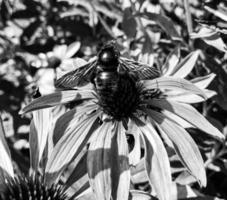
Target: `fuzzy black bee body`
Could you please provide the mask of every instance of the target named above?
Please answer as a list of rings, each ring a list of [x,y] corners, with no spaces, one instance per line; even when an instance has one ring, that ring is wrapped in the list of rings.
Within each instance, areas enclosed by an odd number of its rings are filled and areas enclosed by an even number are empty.
[[[56,81],[56,87],[71,88],[77,86],[83,86],[89,82],[93,83],[95,89],[98,95],[100,105],[103,109],[103,111],[112,116],[116,119],[120,119],[129,115],[135,109],[135,105],[138,101],[139,93],[137,83],[140,80],[152,79],[157,77],[161,74],[156,68],[131,60],[121,57],[119,51],[113,43],[114,42],[110,42],[105,45],[99,52],[96,60],[85,65],[73,71],[68,73]]]

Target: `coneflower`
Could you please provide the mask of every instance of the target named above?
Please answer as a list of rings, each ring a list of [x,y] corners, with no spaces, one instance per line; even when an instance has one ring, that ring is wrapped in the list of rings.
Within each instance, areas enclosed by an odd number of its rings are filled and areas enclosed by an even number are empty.
[[[111,199],[128,199],[129,193],[130,177],[128,144],[125,133],[130,126],[134,131],[135,139],[142,141],[145,147],[145,156],[144,163],[149,180],[160,200],[167,200],[171,199],[171,175],[170,166],[167,153],[162,140],[167,140],[166,144],[174,148],[182,162],[191,174],[197,179],[201,186],[206,186],[206,176],[202,157],[196,144],[187,131],[185,130],[180,121],[186,122],[214,137],[221,140],[225,137],[212,125],[193,107],[182,100],[182,98],[178,101],[177,97],[183,95],[193,95],[202,99],[206,99],[206,91],[198,87],[191,82],[180,77],[170,77],[161,77],[149,80],[134,82],[127,78],[123,80],[124,84],[119,84],[119,95],[103,100],[91,84],[80,88],[58,91],[52,94],[36,99],[21,111],[24,113],[51,107],[72,102],[80,103],[80,105],[76,106],[57,119],[53,134],[53,138],[55,138],[55,145],[46,165],[45,172],[47,180],[55,181],[69,165],[72,161],[76,161],[78,168],[80,159],[86,160],[86,169],[81,169],[85,176],[88,172],[89,182],[96,199],[110,200]],[[178,95],[173,95],[175,91]]]

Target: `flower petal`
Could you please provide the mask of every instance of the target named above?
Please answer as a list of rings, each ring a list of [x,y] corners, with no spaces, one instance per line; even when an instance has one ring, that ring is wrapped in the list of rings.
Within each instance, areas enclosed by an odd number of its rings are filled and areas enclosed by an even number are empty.
[[[184,164],[192,175],[197,179],[202,186],[206,186],[207,181],[206,179],[206,175],[203,160],[199,150],[193,139],[191,137],[186,130],[181,127],[172,121],[162,114],[152,110],[147,110],[148,115],[153,119],[154,119],[157,125],[158,126],[164,131],[173,143],[175,147],[176,152],[179,156]]]
[[[87,114],[89,114],[97,109],[97,104],[96,104],[92,102],[85,102],[85,104],[80,105],[67,112],[57,119],[54,129],[53,134],[53,140],[54,146],[62,136],[67,132],[69,132],[69,129],[74,128],[75,124],[84,116],[85,118]]]
[[[68,192],[72,191],[73,193],[69,196],[78,196],[90,187],[89,182],[87,171],[87,152],[88,151],[84,150],[80,152],[80,153],[72,163],[67,169],[67,171],[71,171],[69,175],[64,184],[64,189]],[[72,198],[74,197],[70,197]]]
[[[188,55],[178,64],[174,70],[170,75],[170,76],[182,78],[186,77],[192,70],[194,67],[198,58],[199,54],[199,50],[192,52]]]
[[[71,102],[72,101],[78,101],[90,99],[94,98],[94,95],[93,95],[91,90],[64,90],[66,91],[55,92],[55,93],[40,97],[34,100],[28,105],[23,108],[20,112],[20,114],[22,114],[36,110],[50,107]]]
[[[111,179],[111,155],[111,151],[112,129],[112,124],[107,122],[108,123],[104,122],[99,129],[97,129],[94,136],[95,138],[90,144],[88,151],[87,158],[87,163],[88,173],[90,181],[90,184],[92,188],[95,195],[95,198],[101,200],[107,200],[111,198],[111,188],[112,184]]]
[[[1,116],[0,117],[0,153],[0,185],[1,183],[5,177],[9,175],[9,176],[14,177],[14,174],[13,165],[11,161],[11,157],[9,148],[8,147],[7,143],[5,139],[5,133]]]
[[[149,193],[138,190],[130,190],[131,197],[130,200],[150,200],[154,199]]]
[[[66,59],[70,58],[80,49],[81,45],[81,43],[77,41],[75,42],[74,42],[68,46],[64,57]]]
[[[141,146],[140,135],[140,131],[137,126],[136,126],[134,122],[130,121],[129,120],[128,127],[128,131],[127,129],[126,133],[133,135],[134,139],[134,146],[130,153],[129,154],[129,161],[130,165],[136,166],[139,162],[141,159]]]
[[[128,199],[129,194],[130,182],[130,172],[129,167],[128,150],[128,146],[124,128],[123,127],[122,123],[116,123],[115,126],[114,135],[112,141],[111,149],[112,157],[111,173],[112,175],[112,193],[113,199],[120,200],[124,199]]]
[[[170,200],[171,198],[171,183],[172,185],[171,176],[170,164],[169,162],[167,153],[161,139],[156,131],[152,126],[150,123],[146,123],[146,124],[137,119],[136,118],[135,123],[136,123],[143,134],[144,143],[145,147],[145,162],[146,168],[151,184],[154,188],[158,196],[161,200]]]
[[[180,57],[180,48],[178,45],[168,56],[165,62],[165,63],[162,68],[163,74],[165,76],[169,76],[174,70],[177,65],[178,61],[179,63]]]
[[[193,103],[199,103],[204,102],[204,98],[195,94],[184,93],[180,92],[173,92],[176,94],[171,94],[168,92],[164,93],[167,95],[167,99],[180,102],[192,104]],[[208,99],[216,95],[217,94],[216,92],[211,90],[203,89],[203,91],[205,94],[207,98]]]
[[[73,128],[70,129],[63,135],[54,148],[52,153],[48,159],[45,171],[45,179],[46,179],[48,183],[52,183],[54,181],[61,175],[62,171],[66,168],[73,158],[77,156],[84,147],[98,125],[98,119],[99,112],[95,112],[89,115],[84,119],[76,123]]]
[[[211,73],[205,76],[195,78],[190,81],[198,87],[202,89],[204,89],[212,82],[216,75],[217,74]]]
[[[149,101],[149,105],[150,104],[156,107],[167,110],[179,116],[185,120],[190,123],[194,126],[205,132],[211,136],[216,138],[220,140],[224,140],[225,137],[224,136],[221,132],[210,123],[207,121],[205,117],[198,112],[195,108],[190,105],[181,103],[178,103],[173,101],[162,99],[153,99]]]
[[[166,90],[164,89],[173,90],[182,91],[194,94],[198,94],[199,95],[205,99],[207,98],[204,92],[199,88],[190,82],[186,80],[181,78],[165,77],[161,77],[151,80],[147,80],[141,81],[146,88],[149,89],[161,89]]]
[[[49,133],[52,126],[52,118],[51,109],[45,109],[41,110],[35,111],[33,113],[33,120],[31,121],[30,128],[29,140],[30,148],[30,159],[31,167],[35,170],[39,169],[38,168],[39,163],[41,159],[45,148],[47,143],[48,133]]]

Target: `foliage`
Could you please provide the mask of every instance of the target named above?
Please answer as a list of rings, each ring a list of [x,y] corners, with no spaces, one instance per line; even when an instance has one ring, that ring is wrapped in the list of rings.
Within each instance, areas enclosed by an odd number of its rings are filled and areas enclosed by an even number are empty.
[[[167,102],[151,102],[160,107],[164,106],[169,112],[164,114],[173,118],[190,133],[198,146],[205,164],[207,179],[207,188],[200,187],[193,173],[189,173],[187,169],[190,162],[183,166],[180,162],[181,158],[174,152],[172,142],[165,138],[161,130],[157,130],[162,136],[170,159],[174,196],[180,199],[226,199],[227,175],[226,155],[227,155],[226,141],[218,141],[203,132],[216,135],[214,129],[210,129],[206,122],[197,121],[195,112],[199,111],[202,115],[226,136],[227,96],[227,87],[225,83],[227,79],[226,66],[226,39],[227,5],[225,1],[218,1],[210,0],[202,2],[195,0],[174,1],[170,0],[155,0],[147,1],[120,0],[116,1],[110,0],[83,0],[44,0],[40,1],[32,0],[0,0],[0,106],[3,123],[9,147],[3,142],[4,149],[0,155],[6,158],[5,163],[0,166],[8,166],[10,176],[14,173],[9,162],[9,151],[15,164],[16,173],[28,173],[29,168],[43,170],[48,158],[46,143],[49,133],[53,129],[55,121],[65,112],[75,106],[75,102],[63,106],[59,106],[52,110],[45,109],[44,114],[41,112],[39,117],[34,117],[30,126],[32,116],[29,112],[22,117],[17,113],[34,98],[52,93],[46,107],[61,104],[57,100],[62,97],[60,92],[55,89],[54,84],[55,80],[64,74],[84,64],[95,56],[102,45],[113,38],[121,51],[121,55],[128,58],[141,61],[157,68],[162,72],[163,80],[169,81],[168,77],[185,78],[201,89],[192,94],[175,91],[169,92],[172,102],[176,100],[192,104],[194,108],[190,108],[172,103],[171,108],[185,119],[181,120],[170,114],[171,110]],[[143,164],[144,160],[132,159],[133,155],[144,156],[145,143],[141,145],[132,130],[128,135],[128,142],[131,154],[131,178],[130,194],[132,199],[150,199],[157,194],[150,185]],[[89,193],[81,194],[88,187],[86,173],[83,169],[83,152],[77,160],[80,164],[73,163],[65,173],[66,178],[70,173],[73,178],[68,180],[70,188],[78,199],[89,199]],[[53,138],[54,144],[49,144],[48,148],[52,148],[61,137],[61,132],[69,126],[65,120],[66,124],[57,127],[59,133]],[[69,92],[66,96],[69,103],[74,96]],[[193,116],[194,120],[190,125],[187,120],[187,116]],[[42,137],[38,138],[36,133],[37,125]],[[41,119],[54,123],[39,124]],[[168,120],[162,128],[168,131]],[[205,103],[202,96],[201,91],[208,99]],[[180,88],[180,84],[176,83],[176,87]],[[138,148],[142,150],[135,153]],[[30,152],[30,165],[29,162],[29,150]],[[179,142],[185,138],[179,138]],[[76,170],[82,173],[76,174]],[[88,98],[86,93],[82,94]],[[38,152],[35,145],[39,147]],[[157,115],[157,120],[161,117]],[[28,147],[30,142],[30,151]]]

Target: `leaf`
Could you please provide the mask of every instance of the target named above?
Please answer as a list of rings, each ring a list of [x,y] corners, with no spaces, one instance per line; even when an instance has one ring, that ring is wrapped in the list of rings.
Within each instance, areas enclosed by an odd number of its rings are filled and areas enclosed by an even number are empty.
[[[182,91],[189,93],[196,94],[204,98],[205,99],[207,98],[204,92],[199,88],[190,82],[186,80],[181,78],[165,77],[160,77],[162,78],[158,78],[151,80],[147,80],[141,81],[146,89],[159,89],[163,90],[167,89],[171,90]]]
[[[53,151],[47,161],[45,172],[45,178],[49,184],[55,181],[61,174],[64,169],[69,165],[73,158],[75,158],[80,152],[84,147],[98,125],[97,118],[99,114],[99,112],[94,112],[82,120],[74,124],[74,126],[65,133],[58,142],[54,148]]]
[[[210,123],[207,121],[205,117],[198,112],[195,108],[190,105],[181,103],[178,103],[173,101],[161,99],[156,100],[154,99],[153,99],[149,101],[149,104],[156,107],[167,110],[171,112],[176,115],[177,115],[193,125],[194,126],[205,132],[211,136],[217,138],[215,139],[224,140],[225,137],[224,136],[221,132]]]
[[[191,71],[194,67],[198,58],[198,57],[200,53],[200,51],[198,50],[193,52],[192,52],[183,59],[175,68],[170,75],[170,76],[182,78],[186,77]]]
[[[171,73],[172,75],[172,73],[177,65],[178,61],[179,63],[180,57],[180,48],[178,45],[168,56],[162,68],[163,72],[164,77],[165,76],[169,76]]]
[[[65,104],[70,102],[73,101],[75,102],[76,101],[86,100],[94,98],[92,91],[88,90],[67,90],[63,91],[57,92],[44,96],[40,97],[34,100],[28,105],[23,108],[19,113],[20,114],[25,114],[25,113],[40,109],[46,108],[54,106],[61,104]]]
[[[163,15],[154,13],[145,12],[137,15],[151,20],[156,22],[166,33],[167,34],[170,36],[172,40],[178,41],[182,41],[182,38],[177,31],[173,22],[171,19]]]
[[[46,147],[48,135],[51,130],[52,125],[53,122],[51,113],[51,109],[45,109],[41,110],[35,111],[33,113],[33,120],[31,121],[30,128],[29,140],[30,148],[30,163],[32,168],[36,171],[38,168],[39,163],[42,157],[45,147]]]
[[[11,157],[9,148],[5,139],[5,133],[1,116],[0,117],[0,153],[0,185],[3,180],[4,183],[4,178],[8,177],[9,176],[14,177],[14,174],[13,165],[11,161]]]
[[[128,38],[132,38],[135,37],[137,30],[137,24],[135,19],[132,15],[132,12],[130,7],[126,7],[128,8],[125,8],[123,18],[122,24],[122,28]]]
[[[102,200],[106,200],[111,198],[112,187],[111,172],[111,156],[112,158],[111,151],[112,129],[112,124],[107,122],[104,122],[101,126],[96,132],[94,137],[96,138],[91,142],[88,151],[87,160],[88,176],[89,174],[90,183],[96,199]]]
[[[81,43],[77,41],[75,42],[74,42],[68,46],[67,51],[66,49],[65,59],[71,58],[77,51],[78,53],[79,48],[80,50],[81,44]]]
[[[87,163],[86,165],[87,158],[87,154],[86,150],[84,150],[80,152],[80,153],[75,159],[72,163],[71,166],[68,167],[68,170],[73,169],[71,173],[69,175],[65,183],[64,184],[64,188],[65,190],[70,189],[71,186],[75,191],[74,193],[75,197],[77,195],[82,191],[88,188],[89,186],[89,181],[87,173]]]
[[[147,111],[148,115],[155,121],[157,126],[158,126],[163,130],[173,143],[175,148],[176,152],[185,166],[186,166],[189,171],[198,181],[202,186],[206,186],[207,183],[205,170],[203,160],[199,150],[197,146],[191,137],[185,129],[181,127],[172,121],[162,114],[152,110]]]
[[[167,153],[161,139],[156,131],[149,122],[145,124],[140,121],[136,118],[135,122],[143,134],[143,138],[145,147],[145,164],[147,173],[151,184],[154,188],[157,195],[160,199],[161,200],[170,200],[171,198],[171,183],[172,185],[171,177],[170,164],[169,162]]]

